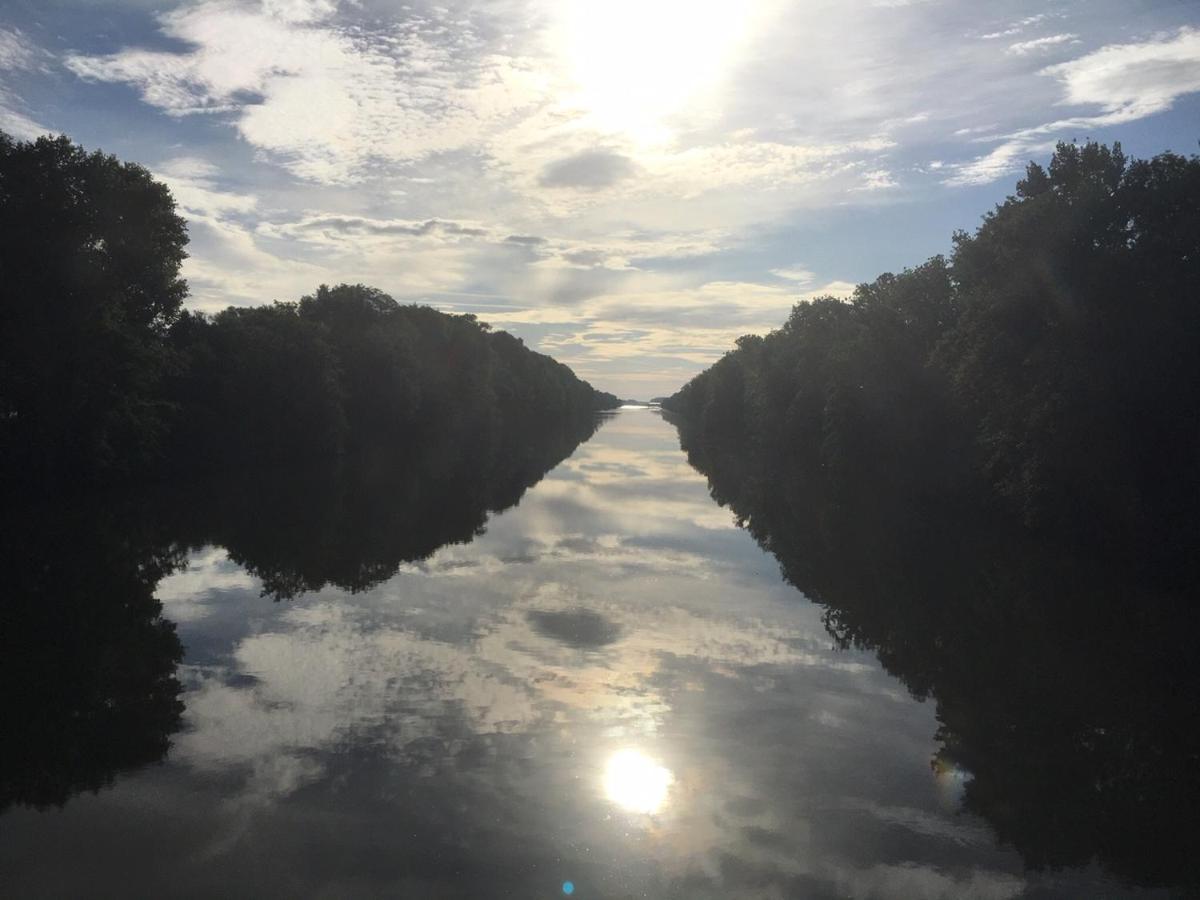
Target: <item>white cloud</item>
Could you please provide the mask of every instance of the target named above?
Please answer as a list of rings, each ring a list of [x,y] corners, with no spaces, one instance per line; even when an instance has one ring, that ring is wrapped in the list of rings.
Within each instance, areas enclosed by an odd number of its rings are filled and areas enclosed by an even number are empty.
[[[731,349],[738,337],[748,333],[763,334],[782,325],[795,304],[824,296],[849,297],[856,285],[840,279],[816,284],[816,275],[799,270],[779,270],[809,277],[805,280],[789,279],[786,285],[739,281],[712,281],[696,285],[681,283],[679,278],[634,271],[613,286],[617,289],[590,297],[570,307],[551,306],[529,309],[500,310],[482,315],[498,327],[541,326],[553,329],[542,339],[540,348],[565,362],[584,377],[616,386],[617,392],[631,395],[672,390]],[[640,382],[635,374],[639,368],[648,372]]]
[[[24,70],[31,69],[38,65],[39,58],[44,55],[42,51],[29,41],[21,31],[0,27],[0,70]]]
[[[0,27],[0,72],[44,71],[47,53],[27,38],[20,30]],[[13,92],[0,82],[0,130],[19,139],[32,139],[51,131],[23,111],[24,105]]]
[[[259,580],[230,560],[226,551],[216,547],[207,547],[190,553],[186,568],[162,578],[155,589],[155,596],[163,603],[163,615],[177,623],[199,621],[212,612],[214,599],[224,592],[240,590],[258,592]]]
[[[981,35],[981,39],[986,40],[994,40],[1019,34],[1029,27],[1040,23],[1046,20],[1048,14],[1036,14],[1017,21],[1002,29]]]
[[[263,0],[263,11],[267,15],[285,22],[306,23],[322,20],[332,15],[337,9],[337,0]]]
[[[885,169],[874,169],[862,173],[862,180],[860,184],[850,190],[863,191],[874,191],[897,187],[899,183],[895,179],[892,173]]]
[[[2,88],[0,88],[0,130],[19,139],[29,140],[52,131],[13,107],[19,104],[16,100]]]
[[[1040,74],[1057,79],[1063,91],[1060,105],[1088,105],[1100,107],[1099,113],[1060,119],[1011,133],[992,152],[954,168],[954,173],[945,183],[952,185],[984,184],[1009,175],[1031,156],[1051,149],[1056,139],[1065,132],[1079,132],[1127,123],[1169,110],[1179,97],[1200,90],[1200,30],[1184,27],[1173,36],[1166,35],[1144,42],[1107,46],[1071,61],[1043,68]]]
[[[227,0],[212,0],[161,16],[162,32],[195,48],[181,53],[128,49],[107,56],[69,55],[64,64],[80,78],[134,84],[146,102],[176,116],[206,111],[229,113],[243,137],[304,178],[329,184],[360,179],[374,161],[406,162],[481,142],[491,126],[539,97],[537,82],[518,59],[490,54],[468,27],[452,31],[415,17],[373,34],[324,21],[334,10],[333,3],[276,0],[255,8]]]
[[[255,211],[258,205],[258,197],[219,189],[214,179],[216,168],[202,160],[184,157],[166,161],[155,173],[156,177],[168,185],[181,213],[192,219],[220,218],[230,214],[247,214]]]
[[[1174,37],[1164,36],[1140,43],[1107,46],[1075,60],[1046,68],[1042,73],[1060,80],[1065,90],[1064,104],[1096,104],[1116,120],[1125,121],[1150,115],[1168,109],[1179,96],[1200,90],[1200,29],[1182,27]]]
[[[1011,44],[1007,49],[1007,53],[1015,55],[1026,55],[1045,50],[1065,44],[1078,43],[1078,35],[1071,33],[1062,33],[1015,43]]]
[[[801,266],[797,265],[796,266],[773,269],[770,270],[771,274],[784,279],[795,282],[801,285],[811,283],[816,277],[815,273]]]

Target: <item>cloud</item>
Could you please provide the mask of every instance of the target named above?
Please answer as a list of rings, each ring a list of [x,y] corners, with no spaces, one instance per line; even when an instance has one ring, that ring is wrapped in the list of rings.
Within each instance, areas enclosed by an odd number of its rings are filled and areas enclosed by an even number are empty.
[[[38,66],[40,58],[45,55],[43,51],[27,39],[25,35],[19,30],[0,27],[0,71],[4,70],[15,71],[32,69]]]
[[[951,900],[955,898],[970,897],[979,900],[1007,900],[1018,896],[1027,888],[1024,879],[1005,873],[977,869],[960,878],[930,866],[911,864],[880,864],[861,870],[848,869],[841,872],[837,881],[840,895],[860,900],[874,898],[919,897],[925,900]]]
[[[543,245],[547,242],[545,238],[534,235],[528,235],[510,234],[504,238],[505,242],[518,245],[531,246],[531,247]]]
[[[313,214],[294,222],[277,225],[265,223],[259,227],[259,232],[273,237],[306,240],[320,239],[335,240],[350,238],[399,236],[404,237],[472,238],[489,236],[489,230],[476,224],[435,219],[421,220],[391,220],[373,219],[368,217],[337,214]]]
[[[1127,123],[1166,111],[1181,97],[1200,90],[1200,30],[1184,27],[1173,36],[1166,35],[1144,42],[1106,46],[1074,60],[1046,67],[1039,73],[1058,81],[1062,90],[1060,105],[1088,105],[1100,107],[1099,113],[1060,119],[1011,133],[990,153],[958,166],[946,183],[955,186],[989,183],[1012,174],[1032,155],[1050,150],[1058,136],[1065,132],[1079,132]]]
[[[1013,43],[1007,48],[1006,52],[1015,55],[1025,55],[1049,49],[1063,44],[1078,43],[1078,35],[1071,33],[1062,33],[1025,41]]]
[[[855,285],[842,279],[818,283],[814,274],[802,272],[808,279],[787,279],[787,284],[768,284],[745,281],[711,281],[697,285],[679,284],[678,279],[635,270],[625,273],[606,290],[568,306],[548,306],[481,312],[481,317],[500,327],[516,331],[533,326],[544,330],[538,347],[569,365],[584,378],[601,379],[625,395],[669,392],[731,349],[738,337],[748,333],[763,334],[782,325],[794,305],[827,295],[842,298],[852,295]]]
[[[19,104],[15,98],[0,86],[0,130],[19,139],[30,140],[50,132],[51,130],[17,109],[13,108]]]
[[[897,187],[899,183],[895,179],[892,173],[885,169],[873,169],[862,173],[862,183],[850,190],[863,191],[877,191]]]
[[[169,187],[180,211],[186,216],[195,219],[218,219],[230,214],[249,214],[258,207],[258,197],[219,189],[216,183],[217,167],[205,160],[194,157],[177,157],[165,161],[155,168],[155,176]]]
[[[0,72],[14,72],[45,71],[44,61],[48,54],[27,38],[20,30],[0,27]],[[0,130],[20,139],[30,140],[51,131],[25,112],[25,106],[18,97],[2,84],[0,84]]]
[[[1029,27],[1040,23],[1046,20],[1048,14],[1036,14],[1017,21],[1002,29],[981,35],[981,39],[986,40],[994,40],[1019,34]]]
[[[295,23],[307,23],[321,20],[331,16],[337,9],[337,0],[263,0],[263,9],[265,14],[283,21]]]
[[[538,182],[544,187],[570,187],[588,190],[596,190],[608,187],[635,174],[637,168],[630,158],[614,152],[602,150],[593,150],[555,161],[546,166]]]
[[[781,278],[801,284],[807,284],[812,282],[816,277],[813,272],[800,266],[792,266],[794,267],[779,268],[770,270],[771,274]]]
[[[83,79],[131,84],[139,90],[144,101],[176,117],[204,112],[230,115],[241,136],[302,178],[329,184],[365,178],[373,162],[407,162],[481,142],[495,123],[540,96],[537,85],[518,59],[492,54],[469,26],[448,27],[416,16],[371,32],[327,21],[336,6],[322,0],[267,0],[257,9],[227,0],[209,0],[159,17],[163,34],[193,48],[179,53],[130,48],[105,56],[74,54],[65,59],[67,68]]]
[[[1107,46],[1075,60],[1046,68],[1042,72],[1059,80],[1065,89],[1064,104],[1098,104],[1107,115],[1126,121],[1154,114],[1170,108],[1176,99],[1188,93],[1200,91],[1200,29],[1184,27],[1173,37],[1165,37],[1140,43]]]

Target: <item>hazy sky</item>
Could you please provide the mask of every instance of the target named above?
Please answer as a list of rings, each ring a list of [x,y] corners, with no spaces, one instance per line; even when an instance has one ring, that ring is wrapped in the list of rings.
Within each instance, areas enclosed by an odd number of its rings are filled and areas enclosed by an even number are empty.
[[[322,283],[361,282],[451,311],[472,312],[566,362],[599,387],[639,399],[672,391],[744,334],[778,326],[798,299],[833,292],[948,250],[953,228],[974,228],[981,214],[1010,192],[1025,159],[1044,160],[1059,139],[1121,140],[1132,155],[1196,151],[1200,130],[1200,3],[1195,0],[1064,0],[1055,3],[951,0],[537,0],[478,3],[369,0],[0,0],[0,128],[23,138],[50,130],[142,163],[170,184],[190,227],[190,304],[207,310],[297,298]]]

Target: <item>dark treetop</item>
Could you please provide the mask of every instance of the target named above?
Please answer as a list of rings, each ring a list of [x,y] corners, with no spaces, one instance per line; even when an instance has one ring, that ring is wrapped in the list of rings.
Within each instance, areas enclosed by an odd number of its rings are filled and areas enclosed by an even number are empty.
[[[0,134],[0,427],[0,474],[29,487],[104,482],[136,476],[332,457],[366,448],[405,453],[426,440],[490,430],[491,418],[515,430],[590,417],[594,411],[619,405],[617,397],[596,391],[560,363],[526,348],[519,339],[465,316],[448,315],[426,307],[400,305],[381,291],[360,285],[323,286],[298,302],[227,310],[211,317],[181,310],[187,288],[179,273],[187,237],[169,191],[143,168],[97,152],[89,154],[63,137],[22,143]]]
[[[1200,160],[1168,155],[1128,163],[1118,147],[1061,145],[1047,170],[1032,164],[1014,195],[987,216],[975,234],[956,234],[954,254],[859,287],[849,303],[829,298],[798,304],[783,327],[765,337],[751,336],[667,401],[691,461],[709,477],[712,494],[780,561],[785,577],[825,607],[827,626],[844,645],[868,648],[918,696],[937,699],[941,746],[933,765],[971,771],[964,805],[982,816],[1035,867],[1080,865],[1093,858],[1125,881],[1155,885],[1197,884],[1195,806],[1200,800],[1200,728],[1194,703],[1200,683],[1194,658],[1200,502]]]
[[[827,298],[797,305],[783,327],[765,337],[741,337],[736,348],[667,401],[700,435],[777,449],[791,472],[816,488],[872,478],[918,497],[956,498],[1003,509],[1055,539],[1112,552],[1158,576],[1182,584],[1195,577],[1200,539],[1200,229],[1200,159],[1169,154],[1129,163],[1119,148],[1060,144],[1047,170],[1032,163],[1014,195],[986,216],[975,234],[957,233],[953,255],[860,286],[849,303]]]

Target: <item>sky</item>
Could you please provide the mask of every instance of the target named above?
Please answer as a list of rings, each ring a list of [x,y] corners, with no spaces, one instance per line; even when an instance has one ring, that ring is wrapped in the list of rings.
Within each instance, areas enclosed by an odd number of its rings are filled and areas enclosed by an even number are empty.
[[[739,335],[777,328],[793,305],[827,293],[844,297],[859,283],[949,251],[954,229],[970,229],[1012,190],[1027,160],[1047,161],[1057,140],[1119,141],[1132,156],[1200,150],[1200,0],[996,0],[498,0],[491,2],[355,0],[0,0],[0,129],[22,139],[52,132],[144,165],[169,185],[189,226],[189,307],[208,311],[299,298],[323,283],[366,283],[405,301],[477,316],[565,362],[599,388],[639,400],[669,393],[722,355]]]

